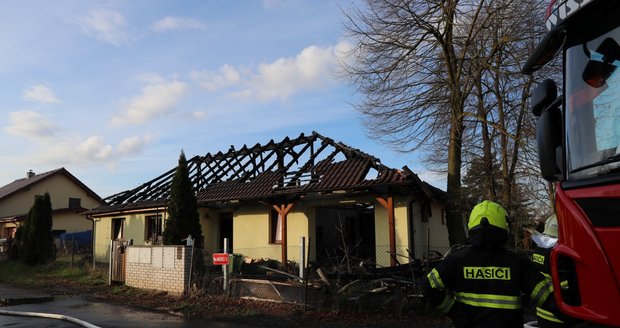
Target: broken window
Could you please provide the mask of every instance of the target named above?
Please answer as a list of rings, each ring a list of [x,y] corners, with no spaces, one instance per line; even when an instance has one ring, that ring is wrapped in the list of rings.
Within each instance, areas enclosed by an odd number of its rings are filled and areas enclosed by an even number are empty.
[[[116,218],[112,219],[112,230],[111,239],[114,240],[120,240],[124,238],[124,218]]]
[[[162,232],[162,215],[154,215],[152,216],[146,216],[145,221],[145,241],[148,241],[154,245],[161,244]]]
[[[269,241],[270,243],[281,244],[282,242],[282,217],[277,211],[273,210],[271,210],[270,217],[270,232]]]

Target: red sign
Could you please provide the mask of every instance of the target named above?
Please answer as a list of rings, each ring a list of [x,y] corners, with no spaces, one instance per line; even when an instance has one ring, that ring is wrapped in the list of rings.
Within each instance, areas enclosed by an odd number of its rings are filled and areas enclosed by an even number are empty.
[[[212,257],[213,259],[213,264],[216,265],[225,265],[229,264],[229,254],[225,253],[213,253]]]

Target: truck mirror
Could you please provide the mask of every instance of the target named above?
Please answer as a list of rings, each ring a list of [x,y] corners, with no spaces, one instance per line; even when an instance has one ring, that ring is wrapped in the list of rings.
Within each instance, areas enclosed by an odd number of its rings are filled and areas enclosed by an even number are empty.
[[[562,169],[564,165],[562,142],[562,123],[561,112],[559,106],[559,102],[554,102],[551,106],[546,108],[541,114],[537,122],[537,142],[540,168],[542,176],[548,181],[558,181],[562,179]]]
[[[557,98],[557,87],[555,82],[551,79],[547,79],[542,82],[538,84],[534,90],[530,101],[531,109],[532,113],[537,117],[539,117],[543,111],[553,103]]]

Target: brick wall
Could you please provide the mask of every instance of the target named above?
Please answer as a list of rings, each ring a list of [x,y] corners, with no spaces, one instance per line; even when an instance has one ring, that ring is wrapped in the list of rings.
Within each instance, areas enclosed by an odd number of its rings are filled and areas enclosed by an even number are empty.
[[[182,294],[186,289],[189,277],[191,257],[191,247],[181,246],[129,246],[126,250],[126,268],[125,285],[140,288],[166,291],[175,294]]]

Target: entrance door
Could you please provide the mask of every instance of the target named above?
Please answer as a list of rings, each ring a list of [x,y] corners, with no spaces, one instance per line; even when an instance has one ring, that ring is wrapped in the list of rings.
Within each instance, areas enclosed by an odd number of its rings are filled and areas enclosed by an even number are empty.
[[[125,263],[125,253],[127,244],[124,240],[124,218],[114,218],[112,221],[111,237],[112,241],[110,259],[110,283],[124,283],[126,270]]]
[[[225,213],[219,213],[219,247],[222,251],[224,248],[224,238],[228,238],[229,252],[232,252],[233,238],[233,213],[229,212]]]

